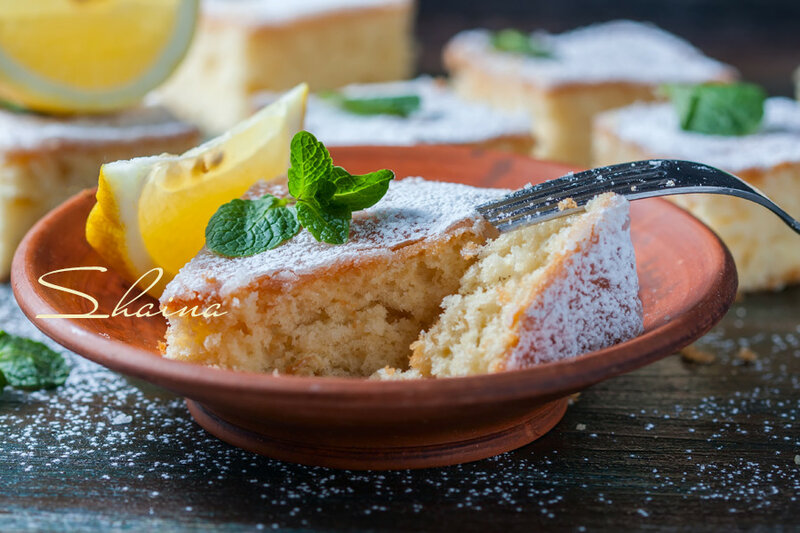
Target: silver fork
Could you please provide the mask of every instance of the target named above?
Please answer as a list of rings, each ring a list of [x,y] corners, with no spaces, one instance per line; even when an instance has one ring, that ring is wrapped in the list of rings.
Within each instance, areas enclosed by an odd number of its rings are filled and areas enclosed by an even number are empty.
[[[477,207],[478,212],[503,233],[517,227],[569,215],[583,210],[588,202],[597,195],[607,192],[614,192],[630,200],[659,196],[694,193],[709,193],[735,196],[755,202],[771,210],[800,235],[800,223],[762,193],[735,176],[704,164],[686,161],[654,159],[613,165],[570,174],[543,183],[518,190],[498,200],[483,204]],[[559,208],[559,203],[571,198],[578,207]]]

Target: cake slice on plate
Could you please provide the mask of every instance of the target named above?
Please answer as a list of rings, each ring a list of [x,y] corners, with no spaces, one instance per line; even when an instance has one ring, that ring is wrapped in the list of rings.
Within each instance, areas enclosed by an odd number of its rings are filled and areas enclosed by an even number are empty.
[[[111,161],[168,152],[182,152],[198,143],[199,133],[196,128],[178,120],[162,107],[146,106],[113,114],[55,117],[0,109],[0,223],[0,279],[7,279],[13,253],[24,235],[41,216],[80,190],[97,185],[97,174],[101,165]]]
[[[349,83],[385,81],[409,77],[413,69],[413,21],[415,4],[412,0],[204,0],[198,29],[188,55],[176,73],[157,94],[180,115],[198,124],[210,133],[219,133],[249,115],[253,95],[262,90],[283,91],[305,81],[315,90],[339,87]]]
[[[697,161],[731,172],[762,191],[794,217],[800,217],[800,103],[786,98],[768,98],[764,104],[762,124],[753,133],[738,135],[706,134],[682,129],[677,111],[669,104],[639,104],[599,115],[594,128],[595,163],[601,165],[652,158],[670,158]],[[740,291],[779,289],[788,284],[800,282],[800,248],[796,234],[773,214],[757,204],[738,198],[714,195],[681,195],[668,198],[687,209],[713,229],[723,240],[731,252],[738,270]],[[732,111],[738,114],[744,107],[737,102]]]
[[[444,81],[426,77],[421,77],[414,80],[370,84],[350,85],[329,96],[310,96],[306,116],[305,128],[316,135],[326,146],[406,145],[427,144],[463,145],[492,149],[502,149],[526,155],[530,154],[533,145],[528,113],[496,110],[483,103],[465,100],[454,93]],[[255,98],[255,107],[260,107],[274,99],[273,93],[262,93]]]
[[[433,325],[412,346],[411,369],[424,376],[444,377],[470,375],[525,368],[537,364],[569,358],[635,337],[642,331],[642,307],[639,299],[634,250],[630,242],[628,201],[619,196],[608,194],[594,198],[586,207],[586,213],[538,224],[504,234],[484,246],[477,261],[462,276],[458,292],[443,299],[443,312]]]
[[[630,21],[614,21],[581,28],[558,35],[540,34],[517,36],[511,40],[484,30],[472,30],[457,34],[446,46],[443,59],[458,92],[467,98],[485,101],[499,108],[522,108],[532,113],[536,156],[586,166],[590,163],[592,116],[601,111],[630,104],[638,100],[657,99],[657,88],[663,83],[695,83],[733,79],[737,74],[732,68],[707,57],[687,42],[654,26]]]
[[[337,247],[318,242],[306,231],[272,250],[248,257],[226,258],[205,249],[179,272],[161,297],[162,310],[169,316],[165,353],[168,358],[240,370],[288,374],[351,376],[388,375],[411,369],[414,376],[451,376],[513,369],[569,357],[634,337],[643,329],[634,255],[629,232],[628,204],[624,199],[607,195],[593,201],[586,212],[501,235],[474,211],[478,204],[497,198],[508,191],[408,178],[390,183],[387,195],[377,204],[354,215],[348,242]],[[176,315],[180,309],[216,305],[226,315],[208,318]],[[281,191],[262,183],[249,192],[250,198]]]

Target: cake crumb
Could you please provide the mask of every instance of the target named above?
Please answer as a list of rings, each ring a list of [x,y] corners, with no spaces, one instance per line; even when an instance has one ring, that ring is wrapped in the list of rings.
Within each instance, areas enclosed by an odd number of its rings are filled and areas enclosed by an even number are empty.
[[[574,200],[572,197],[561,200],[558,204],[559,211],[565,211],[563,210],[578,208],[578,204]]]
[[[746,347],[742,347],[736,354],[737,358],[741,360],[747,364],[751,364],[758,360],[758,354],[750,348]]]
[[[483,248],[475,242],[469,241],[461,248],[461,256],[465,259],[471,259],[477,257],[481,248]]]
[[[698,364],[711,364],[716,360],[716,356],[711,352],[697,348],[695,345],[689,345],[680,350],[681,357],[686,361]]]
[[[584,424],[580,423],[576,425],[576,430],[579,431],[583,431],[585,430],[587,426]]]
[[[576,392],[568,397],[568,405],[573,405],[577,402],[580,397],[581,393],[580,392]]]

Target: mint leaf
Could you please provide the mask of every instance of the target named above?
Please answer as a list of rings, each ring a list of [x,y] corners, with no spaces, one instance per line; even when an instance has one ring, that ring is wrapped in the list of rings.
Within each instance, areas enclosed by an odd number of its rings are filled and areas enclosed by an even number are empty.
[[[342,244],[348,240],[352,212],[345,206],[323,206],[313,200],[299,200],[296,205],[297,217],[299,221],[317,240],[331,244]]]
[[[325,202],[334,194],[335,188],[329,179],[333,166],[331,157],[326,147],[310,133],[306,131],[299,131],[293,138],[290,145],[290,162],[291,166],[288,171],[288,184],[289,192],[297,199],[315,199],[320,202]]]
[[[363,175],[353,175],[337,165],[332,172],[332,180],[336,186],[336,191],[331,200],[331,204],[345,207],[353,211],[365,209],[375,204],[386,194],[390,182],[395,176],[391,170],[383,169]]]
[[[539,40],[535,39],[530,35],[515,29],[506,29],[491,34],[491,44],[495,51],[513,53],[523,55],[530,57],[549,58],[553,58],[554,54],[546,45]]]
[[[211,218],[206,228],[206,245],[213,252],[228,257],[243,257],[257,254],[276,247],[297,234],[301,230],[294,208],[286,206],[287,201],[279,199],[271,195],[266,195],[261,198],[253,200],[235,199],[221,206]]]
[[[342,96],[337,100],[339,107],[351,113],[361,115],[391,115],[403,117],[407,117],[420,108],[421,104],[421,98],[417,95],[399,95],[395,96],[369,97],[362,98],[350,97]]]
[[[0,388],[6,383],[12,387],[33,390],[31,389],[51,388],[63,384],[71,371],[63,356],[41,343],[26,338],[12,335],[0,330]]]
[[[221,206],[209,221],[205,232],[207,248],[217,254],[229,257],[249,256],[275,248],[298,233],[303,226],[319,241],[334,244],[342,244],[348,240],[352,212],[372,206],[384,196],[394,175],[392,171],[385,169],[361,175],[353,175],[343,168],[333,165],[329,152],[311,133],[302,130],[292,138],[288,186],[291,197],[281,199],[268,195],[252,200],[235,199]]]
[[[669,96],[678,115],[680,126],[685,131],[716,135],[735,136],[751,134],[759,129],[764,113],[764,105],[767,95],[761,87],[748,83],[732,83],[728,84],[673,85],[664,86],[663,91]]]

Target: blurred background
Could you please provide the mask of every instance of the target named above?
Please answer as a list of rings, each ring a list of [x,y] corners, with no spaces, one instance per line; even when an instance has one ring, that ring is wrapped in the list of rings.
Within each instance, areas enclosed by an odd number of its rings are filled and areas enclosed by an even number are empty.
[[[442,74],[441,50],[446,41],[459,30],[475,27],[498,29],[511,27],[529,31],[543,29],[552,32],[561,32],[581,25],[621,18],[652,22],[690,41],[710,56],[738,67],[745,79],[762,84],[771,95],[793,95],[791,76],[794,69],[800,65],[800,0],[616,0],[610,1],[572,0],[419,0],[417,34],[420,49],[419,66],[423,73]]]

